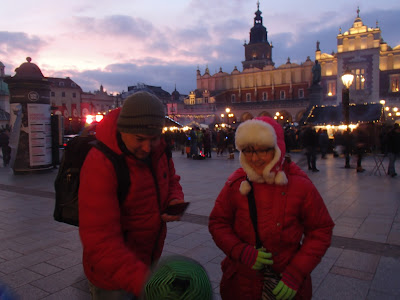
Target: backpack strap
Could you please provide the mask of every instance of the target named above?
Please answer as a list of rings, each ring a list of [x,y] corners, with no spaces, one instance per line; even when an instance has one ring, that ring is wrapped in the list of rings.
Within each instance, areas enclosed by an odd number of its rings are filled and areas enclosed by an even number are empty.
[[[120,156],[99,140],[95,140],[90,143],[105,155],[112,163],[114,167],[117,178],[118,186],[117,195],[120,206],[122,205],[128,193],[130,185],[130,172],[125,160],[125,157],[122,153]]]

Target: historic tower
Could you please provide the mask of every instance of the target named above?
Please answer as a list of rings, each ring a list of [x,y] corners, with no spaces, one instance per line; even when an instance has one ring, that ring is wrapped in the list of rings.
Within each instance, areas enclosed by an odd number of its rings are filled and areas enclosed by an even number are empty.
[[[274,64],[272,60],[272,45],[268,42],[267,37],[267,31],[263,24],[261,15],[262,13],[259,9],[259,0],[257,3],[257,11],[255,12],[254,25],[250,31],[250,40],[248,44],[245,42],[244,46],[245,48],[245,61],[242,62],[243,66],[243,70],[250,68],[257,68],[262,69],[266,66],[269,65],[273,66]]]

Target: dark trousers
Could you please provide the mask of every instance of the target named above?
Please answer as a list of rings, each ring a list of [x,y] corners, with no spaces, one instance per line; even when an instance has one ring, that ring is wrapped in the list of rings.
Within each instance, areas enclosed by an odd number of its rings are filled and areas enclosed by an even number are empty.
[[[11,154],[11,147],[7,145],[8,146],[3,146],[2,148],[3,162],[4,166],[8,166],[9,162],[10,162]]]
[[[316,151],[315,147],[306,147],[306,153],[308,168],[313,170],[316,169]]]

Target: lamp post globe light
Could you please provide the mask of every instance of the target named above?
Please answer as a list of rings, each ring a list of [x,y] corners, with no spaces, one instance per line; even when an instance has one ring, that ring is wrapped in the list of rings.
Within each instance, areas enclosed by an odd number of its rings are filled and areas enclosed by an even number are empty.
[[[349,94],[349,89],[354,80],[354,76],[351,72],[351,71],[347,69],[341,77],[344,87],[342,90],[342,104],[345,126],[346,124],[346,128],[345,137],[346,135],[345,143],[346,141],[345,150],[345,168],[350,168],[350,131],[349,122],[350,124],[349,117],[349,103],[350,99]]]

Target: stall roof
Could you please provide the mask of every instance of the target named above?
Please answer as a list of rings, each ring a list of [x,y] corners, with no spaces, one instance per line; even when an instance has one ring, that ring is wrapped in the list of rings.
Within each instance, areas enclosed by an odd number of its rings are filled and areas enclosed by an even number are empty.
[[[344,117],[343,108],[341,104],[336,106],[314,106],[309,115],[306,119],[305,123],[310,123],[316,125],[339,125],[344,123]],[[359,104],[355,105],[350,105],[349,110],[349,119],[350,123],[355,124],[361,122],[365,122],[382,121],[384,114],[383,105],[379,104]]]
[[[178,127],[182,128],[184,126],[178,122],[167,116],[165,116],[165,126],[168,127]]]

